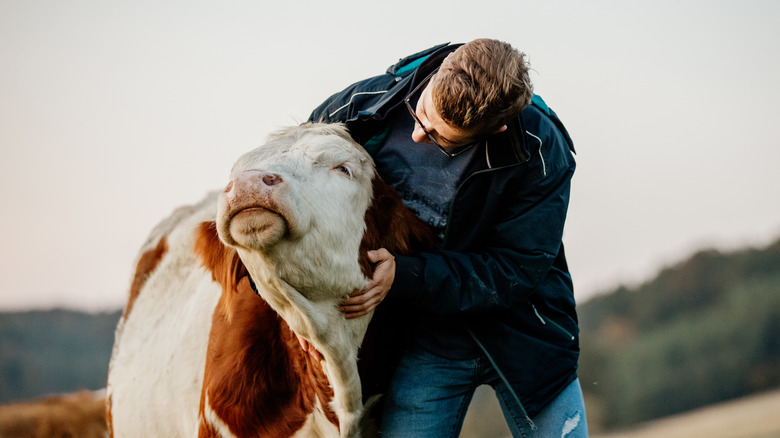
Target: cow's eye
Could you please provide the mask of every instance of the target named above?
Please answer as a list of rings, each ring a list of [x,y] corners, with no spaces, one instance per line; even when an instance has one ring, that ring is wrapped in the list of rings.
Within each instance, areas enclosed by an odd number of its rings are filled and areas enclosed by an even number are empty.
[[[351,169],[347,166],[343,164],[336,166],[334,169],[342,173],[348,177],[348,178],[352,178],[352,173]]]

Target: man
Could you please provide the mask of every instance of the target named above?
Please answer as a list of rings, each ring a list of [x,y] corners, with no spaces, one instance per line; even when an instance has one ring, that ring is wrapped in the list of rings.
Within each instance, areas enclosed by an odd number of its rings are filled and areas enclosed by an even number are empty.
[[[363,80],[330,97],[311,114],[310,121],[345,122],[353,137],[373,155],[380,176],[397,190],[406,205],[439,231],[441,248],[412,257],[395,256],[380,248],[370,254],[377,267],[371,284],[345,301],[342,308],[347,318],[359,317],[376,308],[378,317],[385,309],[401,310],[413,326],[386,393],[382,411],[381,436],[457,437],[475,388],[484,383],[494,387],[513,436],[588,436],[584,407],[576,372],[579,347],[573,288],[561,240],[575,164],[571,139],[555,114],[533,92],[524,55],[505,43],[483,38],[463,45],[440,45],[400,60],[383,75]]]

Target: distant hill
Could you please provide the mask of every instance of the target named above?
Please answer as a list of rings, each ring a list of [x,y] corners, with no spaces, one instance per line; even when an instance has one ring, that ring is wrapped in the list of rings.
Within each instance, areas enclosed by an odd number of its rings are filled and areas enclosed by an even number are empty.
[[[95,390],[105,387],[109,360],[114,338],[114,332],[121,312],[90,314],[66,310],[52,310],[8,313],[0,313],[0,403],[28,399],[50,394],[77,391],[83,389]]]
[[[765,248],[723,253],[711,250],[699,252],[686,261],[664,270],[654,279],[634,289],[621,288],[610,294],[586,302],[579,307],[582,347],[580,375],[583,388],[591,403],[594,422],[607,427],[623,426],[774,388],[780,387],[780,256],[780,241]]]

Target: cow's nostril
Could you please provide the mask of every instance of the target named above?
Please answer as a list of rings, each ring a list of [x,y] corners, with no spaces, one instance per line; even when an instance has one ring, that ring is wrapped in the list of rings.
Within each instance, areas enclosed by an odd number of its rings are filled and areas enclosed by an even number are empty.
[[[225,193],[229,193],[232,190],[233,186],[233,181],[230,181],[225,188],[223,192]]]
[[[272,186],[281,183],[283,180],[281,176],[277,174],[269,173],[263,175],[262,179],[263,183],[267,185],[268,186]]]

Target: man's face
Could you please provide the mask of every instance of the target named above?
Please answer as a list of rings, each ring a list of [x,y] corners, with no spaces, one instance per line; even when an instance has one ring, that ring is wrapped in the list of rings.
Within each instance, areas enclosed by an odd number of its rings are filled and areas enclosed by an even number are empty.
[[[415,113],[420,123],[415,123],[414,129],[412,133],[412,140],[419,143],[433,143],[426,133],[430,134],[440,146],[446,149],[459,147],[467,145],[476,141],[476,135],[472,132],[449,124],[442,119],[435,107],[432,97],[432,90],[431,81],[429,81],[422,91],[416,106]]]

